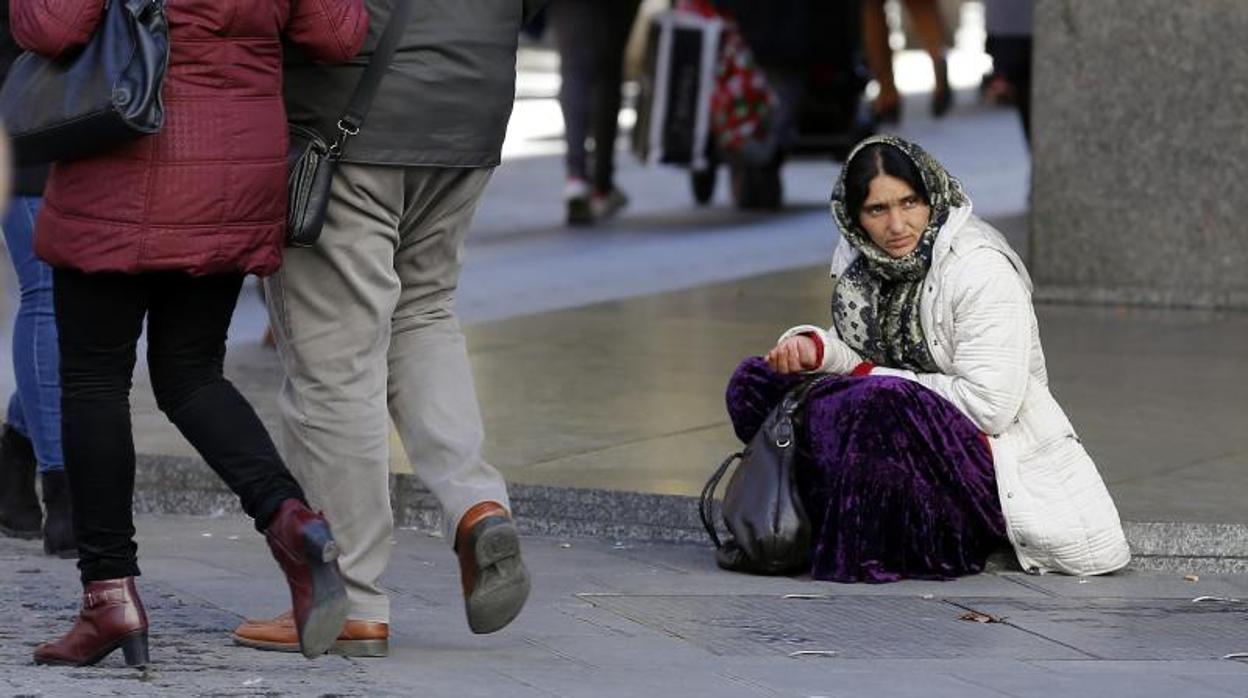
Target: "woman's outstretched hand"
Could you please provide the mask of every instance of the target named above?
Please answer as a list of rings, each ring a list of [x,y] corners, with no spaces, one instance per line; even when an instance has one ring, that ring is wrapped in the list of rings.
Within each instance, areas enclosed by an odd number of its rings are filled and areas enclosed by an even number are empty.
[[[813,370],[819,368],[818,351],[818,346],[815,339],[805,335],[796,335],[779,342],[764,358],[771,369],[781,374],[787,374]]]

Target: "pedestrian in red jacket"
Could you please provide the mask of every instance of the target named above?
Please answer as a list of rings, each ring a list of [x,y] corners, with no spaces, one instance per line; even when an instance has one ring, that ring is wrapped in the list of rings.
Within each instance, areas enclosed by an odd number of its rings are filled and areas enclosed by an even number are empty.
[[[147,663],[147,618],[133,581],[138,574],[132,510],[135,459],[128,401],[137,344],[146,316],[149,371],[158,406],[233,490],[268,541],[289,582],[302,651],[310,658],[327,650],[346,620],[346,597],[335,559],[337,549],[324,518],[312,511],[251,406],[222,375],[226,333],[245,274],[269,275],[281,264],[286,198],[286,119],[281,96],[283,37],[317,60],[343,63],[360,50],[368,27],[362,0],[163,0],[170,30],[170,60],[163,88],[165,122],[162,130],[99,155],[53,165],[36,229],[35,252],[54,267],[54,296],[60,338],[64,453],[72,492],[84,595],[81,613],[66,636],[35,649],[36,663],[90,665],[120,647],[130,665]],[[87,42],[100,22],[105,0],[10,0],[12,31],[22,47],[54,59],[69,54]]]

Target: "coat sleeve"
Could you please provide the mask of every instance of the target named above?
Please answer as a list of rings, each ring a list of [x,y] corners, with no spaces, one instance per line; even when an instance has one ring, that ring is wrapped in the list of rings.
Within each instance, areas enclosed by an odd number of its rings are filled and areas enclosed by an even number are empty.
[[[286,36],[307,53],[311,59],[327,63],[342,63],[352,58],[360,51],[367,36],[369,17],[363,0],[293,0],[291,7],[291,14],[285,30]]]
[[[103,14],[104,0],[9,0],[12,34],[21,47],[49,58],[55,59],[87,43],[96,29]]]
[[[916,374],[908,371],[878,367],[871,370],[871,375],[894,375],[915,380],[945,398],[971,419],[986,434],[998,434],[1005,430],[1021,409],[1029,376],[1029,359],[1032,339],[1031,324],[1033,313],[1029,295],[1019,275],[1006,257],[996,250],[981,247],[967,255],[953,275],[952,300],[952,375],[937,373]]]

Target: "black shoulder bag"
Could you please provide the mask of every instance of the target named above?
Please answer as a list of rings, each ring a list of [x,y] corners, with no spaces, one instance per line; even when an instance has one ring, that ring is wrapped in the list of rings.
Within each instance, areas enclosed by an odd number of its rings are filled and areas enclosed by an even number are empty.
[[[812,554],[811,526],[796,485],[795,476],[799,414],[810,392],[826,375],[807,379],[791,390],[769,414],[744,451],[729,456],[707,482],[700,497],[699,512],[704,527],[716,548],[716,558],[720,568],[757,574],[778,575],[796,573],[808,569]],[[713,515],[715,491],[732,463],[740,461],[726,487],[721,510],[722,520],[730,535],[722,541],[717,531]]]
[[[163,0],[107,0],[99,25],[86,45],[75,53],[54,61],[29,51],[16,58],[0,90],[0,116],[12,139],[16,162],[21,166],[84,157],[161,129],[165,117],[161,93],[169,57],[169,33]]]
[[[331,144],[315,129],[294,124],[289,124],[288,169],[288,203],[286,245],[293,247],[310,247],[317,242],[324,224],[334,174],[348,139],[358,134],[377,91],[397,49],[412,8],[412,0],[395,0],[392,12],[382,36],[353,92],[345,111],[337,123],[339,133]]]

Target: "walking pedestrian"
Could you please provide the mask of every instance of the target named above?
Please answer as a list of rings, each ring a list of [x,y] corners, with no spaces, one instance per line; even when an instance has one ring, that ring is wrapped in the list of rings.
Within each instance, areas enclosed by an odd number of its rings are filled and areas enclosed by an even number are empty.
[[[149,373],[158,406],[236,494],[265,537],[290,586],[301,650],[309,657],[324,653],[345,621],[345,592],[335,563],[336,549],[326,519],[312,511],[251,406],[222,374],[227,329],[245,274],[270,275],[280,265],[285,224],[286,126],[280,94],[282,37],[321,61],[346,61],[364,40],[367,18],[361,0],[282,0],[260,3],[221,3],[214,0],[170,0],[164,4],[170,35],[169,64],[163,87],[165,122],[161,131],[100,154],[54,164],[36,226],[35,252],[51,265],[61,360],[63,446],[72,497],[83,592],[82,609],[66,636],[35,648],[36,663],[88,665],[121,648],[129,666],[148,662],[148,620],[134,581],[139,574],[132,511],[135,457],[128,399],[138,341],[146,318]],[[101,22],[104,4],[98,0],[33,0],[11,4],[13,33],[21,46],[53,59],[85,45]]]
[[[641,0],[551,0],[547,11],[556,36],[560,60],[561,85],[559,99],[565,123],[566,157],[565,207],[569,225],[586,225],[615,215],[628,204],[628,197],[614,184],[615,148],[622,97],[625,51]],[[592,166],[587,144],[592,139]]]
[[[732,377],[726,395],[736,434],[748,442],[769,412],[806,372],[832,374],[810,390],[797,479],[814,538],[812,578],[843,582],[887,582],[905,578],[949,578],[981,571],[990,552],[1009,540],[1023,569],[1086,575],[1108,573],[1127,565],[1130,555],[1113,500],[1065,414],[1051,394],[1025,267],[1000,233],[972,214],[971,203],[958,181],[917,145],[882,135],[864,141],[849,155],[831,204],[843,237],[833,257],[832,328],[803,325],[788,330],[766,357],[747,359]]]
[[[325,226],[315,247],[290,251],[281,270],[266,281],[266,296],[285,375],[279,401],[285,455],[312,502],[334,521],[350,605],[348,622],[332,651],[351,656],[387,655],[391,604],[379,580],[389,561],[394,524],[389,493],[389,427],[393,420],[413,468],[441,505],[444,536],[457,555],[468,624],[473,633],[491,633],[512,622],[528,597],[529,587],[503,477],[482,458],[483,429],[464,339],[453,308],[464,244],[473,214],[499,157],[513,98],[519,28],[544,4],[539,0],[422,0],[413,7],[388,73],[380,85],[359,134],[349,140],[334,180]],[[367,0],[373,30],[360,59],[350,66],[327,67],[303,61],[288,62],[285,94],[292,119],[331,135],[390,14],[391,1]],[[232,634],[236,643],[260,649],[294,650],[294,635],[288,614],[245,622]]]
[[[47,175],[47,166],[32,166],[18,169],[14,179],[14,194],[2,222],[5,240],[18,281],[19,301],[13,331],[13,367],[17,389],[9,399],[5,424],[0,435],[0,533],[20,538],[42,538],[45,553],[69,558],[77,554],[71,519],[71,500],[62,451],[59,366],[59,356],[54,312],[51,268],[33,254],[35,221]],[[0,2],[0,76],[5,75],[21,51],[10,31],[8,3]],[[41,496],[36,494],[36,473]]]

